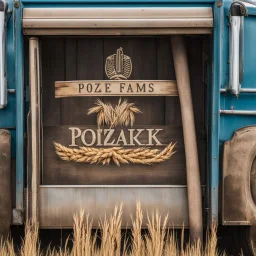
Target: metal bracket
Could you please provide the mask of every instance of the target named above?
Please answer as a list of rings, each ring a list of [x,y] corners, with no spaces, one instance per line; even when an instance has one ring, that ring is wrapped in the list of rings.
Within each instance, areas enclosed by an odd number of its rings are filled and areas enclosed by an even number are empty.
[[[242,93],[256,93],[256,88],[241,88],[239,92]],[[220,93],[226,93],[228,90],[225,88],[221,88],[220,91]]]
[[[16,225],[22,225],[23,223],[23,219],[24,211],[20,209],[14,209],[12,210],[13,224]]]
[[[10,94],[15,94],[16,92],[16,90],[14,89],[9,89],[6,91]]]
[[[231,115],[256,115],[256,110],[236,110],[230,109],[232,110],[220,110],[220,114]]]

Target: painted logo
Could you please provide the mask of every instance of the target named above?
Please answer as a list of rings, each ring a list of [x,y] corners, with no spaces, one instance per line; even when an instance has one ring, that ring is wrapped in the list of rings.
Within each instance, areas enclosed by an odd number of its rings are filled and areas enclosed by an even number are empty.
[[[126,55],[124,55],[122,47],[121,47],[117,50],[116,54],[111,55],[107,57],[105,65],[105,72],[109,79],[118,80],[125,80],[129,78],[132,72],[132,62],[130,57]]]

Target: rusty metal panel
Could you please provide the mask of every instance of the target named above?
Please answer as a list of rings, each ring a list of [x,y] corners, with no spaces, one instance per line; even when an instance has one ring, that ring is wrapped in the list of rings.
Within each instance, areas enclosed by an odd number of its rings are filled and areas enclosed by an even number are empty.
[[[4,129],[0,129],[0,184],[0,236],[3,235],[7,235],[9,232],[9,230],[11,222],[11,190],[11,136],[10,131]]]
[[[147,213],[151,214],[156,209],[164,216],[169,215],[169,226],[176,227],[188,226],[188,215],[187,190],[186,186],[111,186],[95,186],[40,186],[39,191],[40,202],[39,211],[39,222],[41,228],[70,228],[73,224],[73,215],[83,209],[93,217],[93,225],[97,227],[100,219],[106,215],[109,216],[113,211],[115,206],[124,203],[122,227],[131,227],[131,215],[135,217],[136,206],[136,202],[140,201],[144,210],[144,215],[143,226],[146,227],[146,217]]]

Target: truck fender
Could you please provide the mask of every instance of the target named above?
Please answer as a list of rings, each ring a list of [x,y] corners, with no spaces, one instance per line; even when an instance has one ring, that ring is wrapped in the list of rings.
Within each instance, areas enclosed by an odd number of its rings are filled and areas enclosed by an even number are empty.
[[[256,126],[250,126],[239,129],[235,132],[231,140],[225,142],[223,154],[223,171],[222,204],[222,221],[223,225],[256,225],[256,176],[254,173],[253,168],[256,157]]]
[[[11,199],[11,135],[9,131],[8,130],[0,129],[0,236],[7,236],[9,232],[11,221],[11,206],[12,208]]]

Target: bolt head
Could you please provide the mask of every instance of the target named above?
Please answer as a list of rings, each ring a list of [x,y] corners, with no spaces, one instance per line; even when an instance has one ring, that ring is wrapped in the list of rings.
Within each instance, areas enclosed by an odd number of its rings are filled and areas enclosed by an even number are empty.
[[[221,7],[222,6],[222,2],[221,1],[217,1],[216,3],[217,7]]]
[[[20,4],[19,1],[15,0],[14,2],[14,6],[15,8],[19,8]]]

